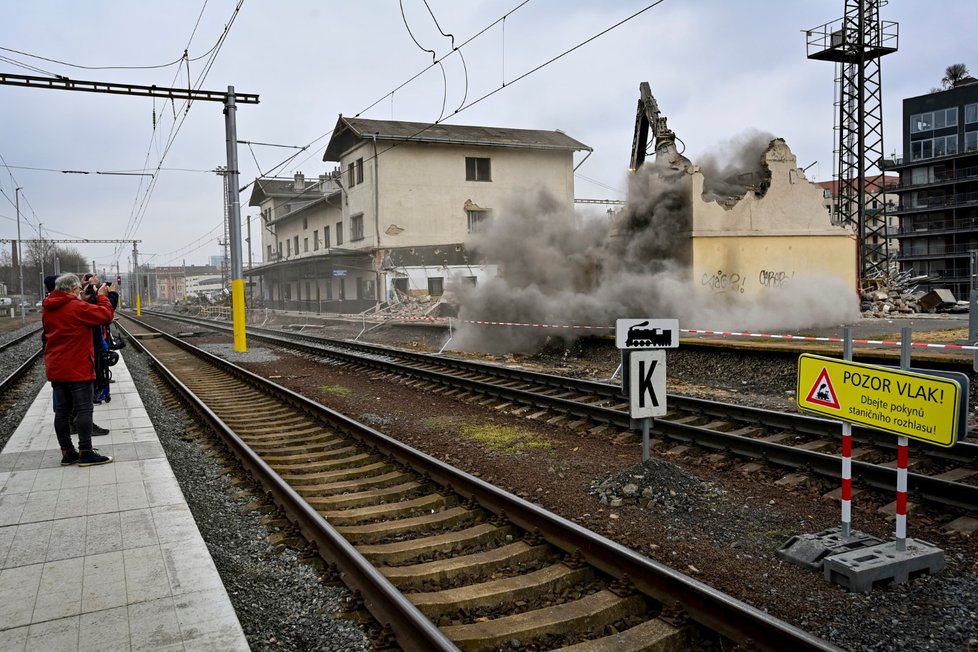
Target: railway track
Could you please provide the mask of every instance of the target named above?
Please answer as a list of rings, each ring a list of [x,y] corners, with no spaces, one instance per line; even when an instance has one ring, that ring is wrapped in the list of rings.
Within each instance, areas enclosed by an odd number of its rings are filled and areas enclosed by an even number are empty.
[[[43,353],[40,343],[40,328],[36,328],[12,339],[0,345],[0,372],[2,379],[0,383],[0,400],[5,404],[9,404],[6,399],[7,395],[41,358]],[[34,337],[36,343],[35,350],[20,362],[21,358],[18,354],[18,350],[26,347],[28,342]]]
[[[488,649],[516,645],[528,649],[610,650],[633,649],[729,649],[735,643],[758,649],[826,650],[833,647],[764,613],[384,435],[171,336],[152,331],[144,324],[128,323],[131,338],[151,356],[163,376],[215,430],[285,512],[306,540],[314,544],[384,629],[377,642],[409,650]]]
[[[514,368],[366,344],[249,327],[249,337],[319,358],[325,358],[409,382],[426,391],[493,397],[496,407],[542,419],[563,418],[565,427],[585,429],[602,423],[622,431],[631,427],[627,403],[617,385],[538,373]],[[841,428],[837,422],[799,414],[768,410],[669,394],[669,413],[654,422],[653,434],[678,442],[835,479],[840,477]],[[966,440],[949,449],[926,446],[915,447],[907,485],[915,499],[972,511],[978,503],[978,443]],[[853,476],[860,485],[891,493],[896,485],[896,440],[893,436],[854,426]],[[176,318],[187,323],[229,332],[230,326],[208,321]]]

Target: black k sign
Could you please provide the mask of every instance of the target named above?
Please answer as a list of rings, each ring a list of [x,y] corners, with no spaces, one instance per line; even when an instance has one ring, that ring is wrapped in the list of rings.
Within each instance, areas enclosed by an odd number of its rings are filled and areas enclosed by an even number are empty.
[[[630,416],[635,419],[650,417],[663,416],[667,413],[666,404],[666,372],[665,351],[658,350],[631,351],[629,363],[630,397]]]

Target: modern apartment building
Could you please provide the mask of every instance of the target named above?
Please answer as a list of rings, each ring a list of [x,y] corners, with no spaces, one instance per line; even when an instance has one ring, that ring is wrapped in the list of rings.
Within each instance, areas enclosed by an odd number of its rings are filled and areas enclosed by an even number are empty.
[[[947,288],[959,299],[967,299],[970,288],[970,268],[971,252],[978,250],[978,80],[970,78],[952,88],[906,99],[903,103],[903,158],[887,166],[887,170],[900,172],[900,185],[894,189],[901,199],[895,214],[899,219],[898,239],[900,244],[898,258],[901,271],[913,270],[914,275],[929,275],[931,279],[922,283],[920,290]]]

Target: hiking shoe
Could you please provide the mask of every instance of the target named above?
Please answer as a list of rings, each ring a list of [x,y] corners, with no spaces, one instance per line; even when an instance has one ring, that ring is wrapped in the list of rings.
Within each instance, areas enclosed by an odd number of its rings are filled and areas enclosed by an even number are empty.
[[[92,436],[105,435],[110,432],[110,429],[104,428],[93,423],[92,432]]]
[[[61,463],[62,466],[67,466],[72,465],[78,462],[79,458],[79,452],[73,450],[63,452]]]
[[[112,462],[113,458],[109,456],[100,455],[97,449],[93,449],[90,451],[79,451],[78,464],[81,467],[105,464]]]

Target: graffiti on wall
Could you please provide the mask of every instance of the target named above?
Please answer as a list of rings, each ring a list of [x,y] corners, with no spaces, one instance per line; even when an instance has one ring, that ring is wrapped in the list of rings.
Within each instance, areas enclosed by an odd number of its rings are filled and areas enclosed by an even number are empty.
[[[781,289],[788,285],[794,277],[794,272],[777,271],[769,270],[761,270],[758,275],[758,281],[761,286],[770,289]]]
[[[729,292],[741,294],[745,293],[748,283],[747,277],[737,272],[725,271],[721,269],[712,274],[708,273],[703,274],[701,280],[702,285],[717,293],[724,293]],[[780,290],[790,285],[795,275],[795,271],[773,270],[761,269],[757,276],[758,285],[763,288],[771,290]]]
[[[729,292],[744,293],[743,277],[739,273],[733,272],[726,272],[719,270],[713,274],[703,273],[701,284],[717,292]]]

